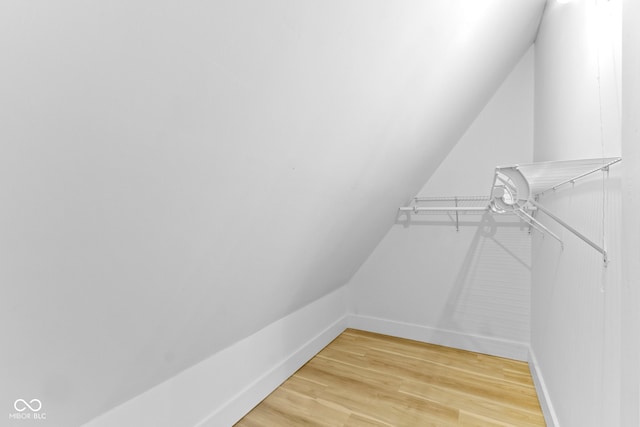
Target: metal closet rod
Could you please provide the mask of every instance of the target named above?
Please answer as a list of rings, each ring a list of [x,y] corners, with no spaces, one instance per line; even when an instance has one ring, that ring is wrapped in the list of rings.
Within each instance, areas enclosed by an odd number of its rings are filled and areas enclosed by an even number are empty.
[[[445,201],[489,201],[491,198],[484,196],[438,196],[436,197],[415,197],[413,200],[416,202],[424,202]]]
[[[562,248],[564,248],[564,245],[561,239],[558,235],[554,233],[544,225],[538,221],[531,215],[522,209],[517,209],[512,211],[520,218],[524,221],[529,224],[530,227],[534,228],[543,234],[546,233],[550,235],[559,242]]]
[[[488,211],[490,206],[480,207],[419,207],[415,206],[413,207],[400,207],[399,209],[400,211],[413,212],[429,211],[436,212],[452,212],[456,211],[460,212],[479,211]]]
[[[440,206],[436,207],[416,206],[400,207],[399,210],[405,212],[415,212],[413,213],[422,212],[479,212],[488,211],[489,207],[488,203],[490,199],[489,197],[481,196],[463,196],[457,197],[454,196],[450,197],[416,197],[413,199],[415,203],[424,202],[454,202],[456,206],[446,207]],[[457,206],[458,202],[468,202],[470,201],[477,202],[482,201],[487,202],[487,206],[479,206],[467,207]]]

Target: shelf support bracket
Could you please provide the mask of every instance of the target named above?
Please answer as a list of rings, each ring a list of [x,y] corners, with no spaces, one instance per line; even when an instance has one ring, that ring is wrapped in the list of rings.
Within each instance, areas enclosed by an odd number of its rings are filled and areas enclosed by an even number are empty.
[[[532,200],[528,202],[536,207],[545,214],[568,230],[602,254],[603,258],[604,266],[606,267],[608,263],[608,256],[607,252],[604,248],[597,244],[587,237],[572,227],[552,213],[542,206],[536,201]]]
[[[459,213],[456,209],[455,213],[456,219],[456,231],[459,232]],[[458,199],[456,196],[454,199],[455,203],[455,206],[457,209],[458,205]]]

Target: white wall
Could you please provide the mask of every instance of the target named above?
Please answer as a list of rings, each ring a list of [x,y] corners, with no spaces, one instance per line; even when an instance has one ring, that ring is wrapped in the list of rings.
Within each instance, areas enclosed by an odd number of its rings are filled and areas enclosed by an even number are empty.
[[[343,287],[284,317],[246,338],[232,345],[153,388],[90,421],[83,427],[164,427],[187,426],[210,427],[231,426],[241,418],[312,357],[344,331],[348,323],[346,291]]]
[[[544,0],[328,1],[305,0],[182,2],[171,0],[86,1],[82,0],[5,0],[0,3],[0,145],[0,343],[0,406],[9,408],[17,398],[39,398],[46,409],[48,426],[74,426],[100,414],[250,335],[346,283],[393,222],[397,207],[418,191],[533,40]]]
[[[621,230],[620,165],[616,165],[605,179],[601,174],[544,197],[539,201],[548,209],[598,243],[604,242],[610,257],[610,264],[605,268],[600,254],[567,231],[540,214],[540,218],[564,239],[564,250],[553,240],[535,235],[533,245],[531,347],[558,421],[563,427],[620,426],[620,333],[621,261],[623,257],[620,247]],[[535,129],[534,160],[539,161],[616,156],[621,154],[620,131],[620,0],[596,1],[578,0],[562,4],[552,0],[548,3],[535,45]]]
[[[509,217],[470,215],[461,216],[460,232],[456,232],[453,218],[441,215],[411,216],[399,215],[398,220],[350,282],[351,304],[356,326],[496,354],[526,359],[529,339],[530,271],[530,235],[517,218]],[[420,192],[418,196],[442,196],[489,195],[495,167],[501,164],[524,163],[532,161],[533,146],[533,49],[529,50],[513,70],[461,139]]]
[[[623,276],[622,287],[622,361],[621,426],[640,426],[640,309],[640,240],[640,222],[637,217],[640,209],[640,48],[640,2],[628,0],[623,2],[622,61],[622,139],[622,154],[625,160],[622,166],[622,227],[624,231],[622,235],[622,250]]]

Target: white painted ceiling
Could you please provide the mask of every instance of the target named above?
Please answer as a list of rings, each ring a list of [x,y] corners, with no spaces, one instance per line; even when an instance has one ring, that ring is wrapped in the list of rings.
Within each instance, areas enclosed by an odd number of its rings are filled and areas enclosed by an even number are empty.
[[[347,0],[335,1],[281,0],[169,1],[5,0],[0,3],[0,201],[0,340],[0,399],[12,403],[16,396],[37,395],[65,419],[51,420],[46,425],[75,426],[124,401],[347,282],[395,220],[396,210],[419,190],[534,39],[544,0]]]

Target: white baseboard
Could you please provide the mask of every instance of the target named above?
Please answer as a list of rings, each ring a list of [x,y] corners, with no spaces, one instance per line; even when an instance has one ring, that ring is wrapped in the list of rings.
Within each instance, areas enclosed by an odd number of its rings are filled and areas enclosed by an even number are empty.
[[[172,427],[178,425],[201,427],[231,426],[241,418],[297,370],[348,327],[520,360],[527,360],[530,355],[528,344],[483,336],[462,333],[372,317],[347,314],[345,292],[342,288],[275,322],[185,371],[87,423],[84,427]]]
[[[557,417],[541,372],[534,353],[527,343],[518,342],[490,337],[464,333],[385,319],[367,316],[350,314],[347,327],[378,333],[461,349],[528,362],[531,373],[546,423],[550,427],[560,427]]]
[[[250,384],[202,421],[195,427],[208,427],[231,426],[239,420],[321,350],[346,329],[347,319],[346,314],[320,333],[305,343],[291,355]]]
[[[335,291],[277,321],[134,398],[88,422],[84,427],[173,427],[178,426],[211,427],[232,426],[256,405],[344,330],[348,323],[345,292],[343,288]]]
[[[534,353],[532,349],[530,349],[529,356],[529,366],[536,390],[546,423],[548,427],[558,427],[560,426],[554,409],[541,371]]]
[[[502,357],[523,361],[528,361],[529,347],[528,343],[514,341],[441,329],[414,324],[374,317],[351,314],[349,318],[349,327],[357,329],[399,337],[466,350]]]

